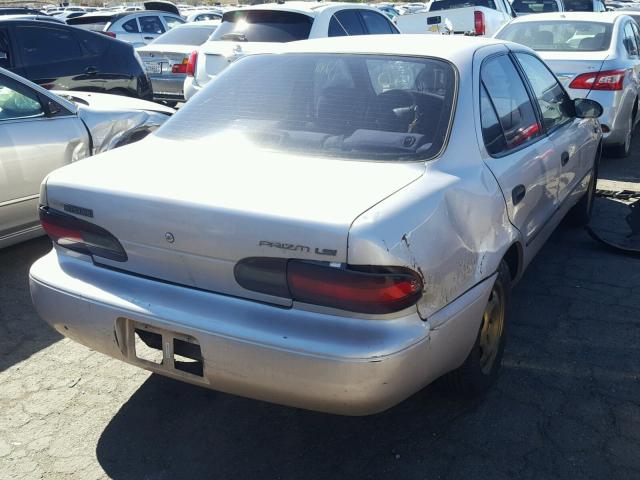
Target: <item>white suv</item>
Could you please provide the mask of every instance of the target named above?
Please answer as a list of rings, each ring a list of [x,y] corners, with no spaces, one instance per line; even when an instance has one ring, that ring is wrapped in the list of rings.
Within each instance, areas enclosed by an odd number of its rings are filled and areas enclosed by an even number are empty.
[[[274,50],[273,44],[316,38],[376,34],[396,34],[400,33],[393,23],[383,14],[375,8],[360,4],[336,3],[288,2],[284,4],[265,4],[239,9],[230,10],[224,13],[221,24],[208,41],[190,55],[184,87],[184,93],[186,100],[190,98],[234,60],[247,54],[268,53]]]

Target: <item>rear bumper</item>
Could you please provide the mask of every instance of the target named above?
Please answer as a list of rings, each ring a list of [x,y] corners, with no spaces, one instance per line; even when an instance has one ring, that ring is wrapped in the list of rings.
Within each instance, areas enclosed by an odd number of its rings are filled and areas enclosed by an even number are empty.
[[[183,91],[183,87],[186,75],[175,74],[177,75],[164,76],[160,75],[150,75],[153,92],[154,100],[161,100],[184,101],[185,99]]]
[[[464,361],[476,337],[482,315],[494,278],[487,279],[425,322],[414,311],[401,318],[382,320],[341,317],[294,308],[286,309],[163,283],[97,267],[86,260],[59,254],[54,250],[33,264],[30,273],[31,296],[40,316],[62,334],[105,354],[158,373],[198,385],[230,393],[286,405],[347,415],[363,415],[382,411],[398,403]],[[203,373],[201,377],[138,359],[128,340],[134,322],[162,331],[175,338],[191,337],[201,346]]]

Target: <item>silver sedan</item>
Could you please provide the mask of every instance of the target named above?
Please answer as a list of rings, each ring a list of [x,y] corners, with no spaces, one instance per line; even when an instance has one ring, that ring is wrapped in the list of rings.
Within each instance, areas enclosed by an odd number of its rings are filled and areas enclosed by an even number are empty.
[[[43,234],[38,218],[38,196],[41,182],[46,175],[57,168],[106,150],[138,140],[159,126],[173,113],[172,109],[144,101],[111,95],[69,91],[52,93],[4,69],[0,69],[0,248]]]
[[[605,143],[613,155],[625,157],[629,154],[631,140],[635,126],[640,119],[638,112],[640,85],[640,32],[635,21],[623,12],[600,13],[586,12],[568,12],[531,15],[517,18],[497,32],[494,37],[523,44],[535,50],[550,67],[573,98],[584,97],[598,101],[605,110],[600,119]]]
[[[444,374],[453,388],[471,396],[485,391],[498,376],[508,325],[507,307],[511,288],[565,214],[578,223],[589,220],[601,143],[598,102],[571,99],[534,51],[514,43],[464,37],[391,35],[346,37],[290,43],[278,54],[251,55],[234,62],[164,125],[143,141],[58,170],[49,176],[42,188],[40,216],[56,248],[30,268],[31,295],[39,314],[59,332],[102,353],[185,382],[268,401],[341,414],[367,414],[389,408]]]

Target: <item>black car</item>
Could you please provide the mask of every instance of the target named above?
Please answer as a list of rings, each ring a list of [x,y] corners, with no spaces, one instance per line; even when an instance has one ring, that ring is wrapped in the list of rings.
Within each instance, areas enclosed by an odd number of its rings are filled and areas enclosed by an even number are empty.
[[[66,25],[31,20],[5,19],[0,18],[0,66],[16,73],[48,89],[91,91],[125,95],[149,100],[153,98],[151,83],[139,58],[131,45],[101,34],[86,31]]]

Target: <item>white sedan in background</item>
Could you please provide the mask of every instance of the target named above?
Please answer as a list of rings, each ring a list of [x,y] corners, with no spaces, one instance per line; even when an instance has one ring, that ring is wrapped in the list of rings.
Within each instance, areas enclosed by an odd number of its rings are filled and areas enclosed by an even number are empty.
[[[55,169],[98,153],[139,140],[158,127],[173,113],[172,109],[151,102],[114,95],[74,91],[50,92],[4,69],[0,69],[0,248],[43,234],[38,218],[38,195],[41,183],[47,174]]]
[[[62,334],[103,353],[175,379],[231,393],[304,408],[344,414],[369,414],[389,408],[444,374],[453,388],[471,396],[486,390],[497,377],[505,344],[509,291],[565,214],[580,222],[588,221],[595,189],[601,134],[597,119],[602,107],[592,100],[571,100],[544,63],[527,47],[495,40],[464,37],[390,35],[295,42],[273,55],[250,55],[236,61],[154,133],[140,142],[64,168],[49,175],[42,188],[40,215],[56,248],[31,266],[31,295],[40,316]]]
[[[603,106],[604,112],[600,119],[604,136],[604,144],[613,155],[625,157],[629,154],[632,136],[636,125],[640,119],[638,112],[640,93],[640,32],[637,23],[623,12],[600,13],[586,12],[567,12],[561,13],[539,14],[519,17],[496,33],[494,37],[523,44],[535,50],[553,71],[573,98],[583,97],[595,100]]]

